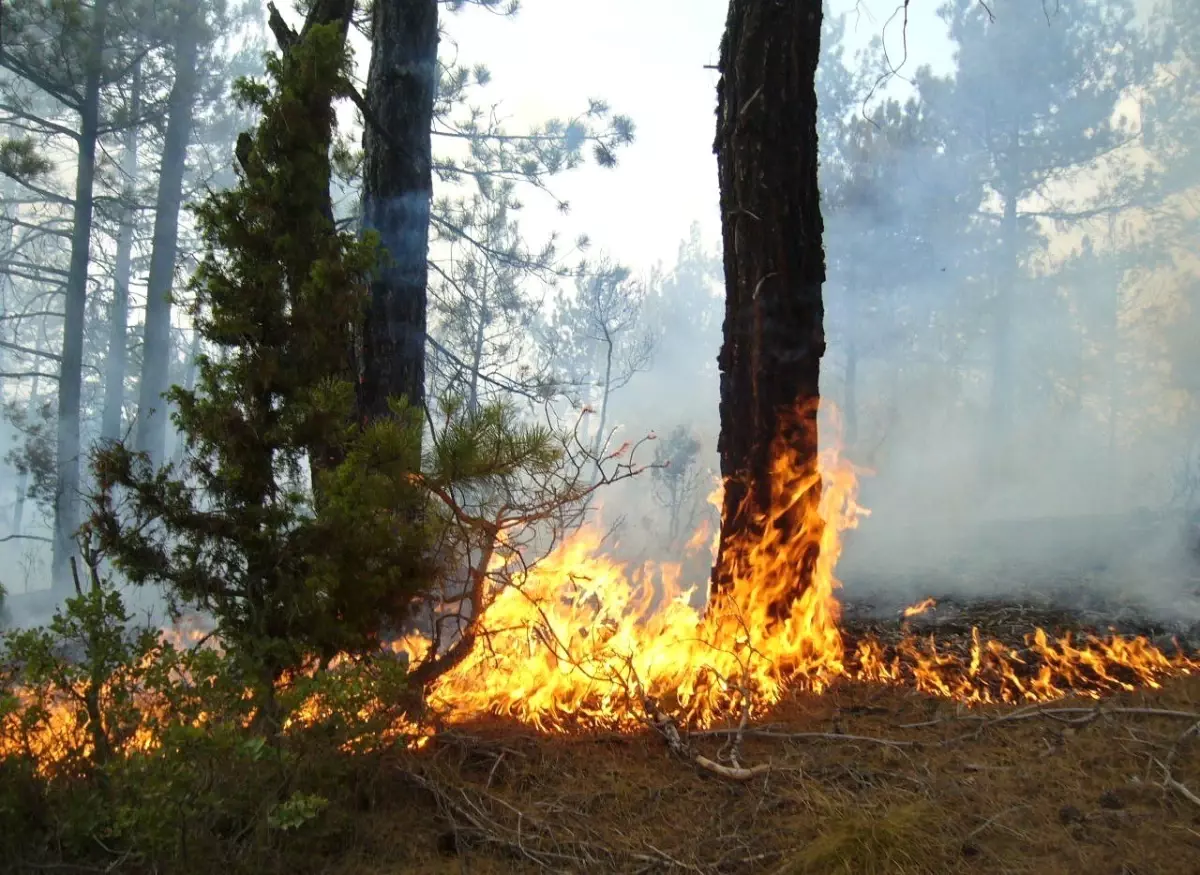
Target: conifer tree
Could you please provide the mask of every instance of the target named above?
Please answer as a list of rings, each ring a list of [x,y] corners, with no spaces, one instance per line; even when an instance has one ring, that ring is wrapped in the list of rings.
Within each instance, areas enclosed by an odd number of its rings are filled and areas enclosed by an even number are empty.
[[[343,327],[360,323],[377,244],[336,230],[327,212],[336,96],[344,92],[349,66],[338,24],[314,26],[283,55],[268,58],[269,84],[241,79],[234,90],[239,100],[261,110],[261,125],[238,140],[239,183],[230,190],[213,194],[194,210],[207,250],[192,281],[194,323],[208,348],[224,354],[201,357],[195,390],[174,386],[169,395],[189,451],[180,466],[155,469],[149,457],[113,443],[97,454],[95,509],[91,523],[102,548],[134,583],[164,582],[173,597],[213,613],[225,644],[244,659],[248,676],[257,686],[267,727],[278,726],[273,688],[285,672],[310,656],[369,646],[386,618],[398,615],[429,578],[424,530],[408,522],[425,495],[420,488],[420,421],[401,404],[394,417],[360,431],[351,424],[353,397]],[[306,460],[331,455],[343,461],[317,474],[320,502],[302,486]]]

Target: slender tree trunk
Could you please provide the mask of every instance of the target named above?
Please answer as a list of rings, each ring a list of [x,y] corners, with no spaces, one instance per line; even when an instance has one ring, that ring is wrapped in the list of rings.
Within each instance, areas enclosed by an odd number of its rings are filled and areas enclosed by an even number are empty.
[[[387,254],[371,285],[371,298],[363,340],[363,375],[359,400],[360,414],[366,421],[388,417],[390,398],[401,398],[418,407],[424,404],[427,262],[432,186],[431,163],[431,127],[437,75],[438,0],[375,0],[372,15],[373,50],[368,73],[366,101],[370,114],[364,129],[364,227],[376,231]]]
[[[1121,285],[1121,277],[1119,273],[1112,277],[1112,305],[1109,328],[1110,334],[1108,404],[1108,454],[1111,471],[1115,474],[1119,469],[1119,459],[1117,450],[1120,407],[1121,379],[1119,360],[1121,349],[1121,340],[1120,319],[1122,298]],[[1116,216],[1110,216],[1108,233],[1110,249],[1115,252],[1117,243],[1116,232]]]
[[[22,534],[24,512],[29,484],[29,472],[26,470],[19,473],[17,482],[12,524],[12,534],[17,535]],[[27,414],[31,418],[37,414],[38,407],[41,402],[40,384],[41,378],[35,375],[32,379],[30,397],[27,408]],[[40,353],[46,349],[46,317],[42,317],[40,324],[39,335],[35,349]]]
[[[815,74],[819,55],[822,14],[821,0],[782,2],[731,0],[721,51],[715,150],[718,158],[726,293],[724,339],[718,360],[721,373],[719,454],[725,485],[721,534],[712,582],[714,594],[729,586],[739,549],[756,538],[756,517],[770,505],[772,459],[784,445],[805,474],[815,473],[817,462],[817,414],[820,360],[825,351],[822,293],[825,271],[818,187]],[[809,547],[794,588],[796,596],[809,584],[821,533],[809,531],[803,535]],[[813,488],[780,526],[791,528],[820,501],[819,488]]]
[[[189,393],[194,390],[198,371],[198,359],[201,348],[201,336],[198,330],[193,329],[188,359],[185,368],[185,375],[183,387]],[[177,464],[182,461],[186,445],[182,435],[177,433],[176,442],[172,456],[172,460]]]
[[[479,409],[478,390],[488,316],[487,272],[488,268],[485,260],[480,287],[480,295],[476,331],[473,341],[471,369],[468,402],[468,409],[474,412]]]
[[[184,15],[177,26],[175,79],[171,90],[156,206],[151,262],[148,280],[142,370],[140,383],[136,443],[139,450],[147,452],[156,464],[164,463],[166,456],[167,403],[163,396],[169,387],[171,308],[170,296],[174,277],[183,182],[196,93],[199,29],[194,13]]]
[[[101,437],[107,440],[118,440],[121,436],[125,373],[126,369],[129,287],[136,212],[133,202],[136,196],[138,165],[138,127],[131,124],[125,134],[123,170],[126,180],[124,195],[126,202],[123,207],[116,253],[113,299],[106,365],[105,390]],[[133,69],[130,111],[133,118],[140,116],[141,66],[139,62]]]
[[[607,411],[610,399],[614,348],[614,342],[605,328],[606,338],[604,342],[606,351],[604,375],[602,385],[598,423],[593,448],[593,452],[597,459],[605,448],[605,431],[607,424]],[[599,463],[597,463],[596,475],[599,475]]]
[[[80,111],[80,133],[70,262],[66,290],[64,333],[58,390],[57,451],[57,482],[51,574],[53,588],[67,595],[72,591],[69,561],[74,549],[74,537],[79,524],[81,397],[84,328],[93,208],[93,193],[105,31],[109,0],[95,0],[83,99]]]

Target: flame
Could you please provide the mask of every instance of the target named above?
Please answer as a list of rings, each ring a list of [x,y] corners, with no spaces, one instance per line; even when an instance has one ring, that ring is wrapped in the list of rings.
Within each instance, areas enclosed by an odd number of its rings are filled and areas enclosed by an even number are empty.
[[[937,600],[931,597],[929,597],[917,603],[904,608],[902,613],[903,617],[907,618],[925,613],[937,605]]]
[[[681,725],[704,726],[741,709],[760,716],[792,688],[819,693],[835,683],[852,681],[909,686],[924,693],[974,704],[1048,701],[1068,695],[1098,697],[1108,692],[1159,686],[1164,678],[1197,670],[1200,662],[1181,653],[1169,657],[1144,638],[1051,636],[1036,628],[1019,648],[986,638],[975,628],[965,649],[910,635],[893,646],[868,637],[847,645],[840,628],[835,570],[844,533],[869,512],[856,503],[858,470],[831,448],[821,454],[816,473],[788,447],[776,448],[769,508],[751,529],[756,533],[731,548],[730,584],[702,609],[692,606],[692,597],[707,581],[685,585],[679,563],[649,563],[629,568],[604,553],[600,525],[581,528],[531,568],[506,559],[515,551],[496,552],[488,573],[499,582],[485,596],[484,609],[449,669],[427,690],[429,701],[448,723],[490,714],[510,717],[551,733],[579,727],[633,728],[641,723],[649,706],[669,710]],[[86,750],[86,718],[70,702],[55,703],[37,738],[0,742],[0,755],[24,750],[44,761],[62,760],[70,750]],[[414,665],[438,656],[434,642],[413,635],[389,644]],[[427,730],[401,718],[379,740],[422,745],[429,739]],[[313,723],[328,713],[328,705],[315,696],[298,709],[286,729]],[[126,750],[151,749],[157,743],[150,718],[125,744]],[[191,626],[163,633],[173,643],[215,645]],[[702,527],[687,545],[689,555],[715,534]],[[903,610],[909,618],[937,604],[928,599]],[[719,508],[724,487],[719,482],[708,500]],[[383,712],[381,702],[365,706],[360,718]],[[146,703],[145,714],[154,715],[156,704]],[[807,583],[800,571],[811,568]]]
[[[893,648],[866,637],[847,652],[839,626],[838,582],[834,573],[843,534],[869,512],[855,502],[859,473],[832,448],[820,454],[819,474],[805,474],[804,464],[787,448],[777,449],[772,478],[772,500],[757,539],[734,550],[733,585],[701,611],[692,607],[675,565],[624,567],[602,554],[599,529],[581,529],[550,556],[494,593],[468,655],[431,687],[430,698],[454,722],[487,713],[511,717],[546,731],[565,731],[574,726],[632,727],[645,700],[670,701],[680,722],[704,727],[743,704],[758,715],[775,704],[789,687],[820,692],[839,680],[908,685],[926,693],[974,704],[1052,700],[1071,694],[1093,697],[1138,686],[1158,687],[1163,677],[1200,669],[1200,663],[1181,654],[1169,658],[1144,638],[1052,638],[1040,628],[1031,633],[1020,650],[973,632],[969,652],[946,651],[934,638],[906,637]],[[798,572],[815,546],[820,547],[808,586],[802,590]],[[936,600],[929,598],[904,610],[907,618],[934,607]],[[710,534],[702,526],[687,545],[696,549]],[[809,491],[821,486],[820,502],[811,502]],[[722,485],[708,499],[720,507]],[[799,513],[800,524],[782,525]]]

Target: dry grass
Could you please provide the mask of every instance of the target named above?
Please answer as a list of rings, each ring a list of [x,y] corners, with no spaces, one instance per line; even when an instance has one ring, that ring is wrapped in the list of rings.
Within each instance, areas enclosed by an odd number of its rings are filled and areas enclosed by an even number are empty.
[[[1184,795],[1187,788],[1200,793],[1200,746],[1195,717],[1149,713],[1146,708],[1200,715],[1200,677],[1170,681],[1163,690],[1134,693],[1101,702],[1063,702],[1033,710],[1013,708],[971,712],[903,690],[848,685],[818,697],[798,694],[743,740],[742,764],[771,763],[771,772],[742,783],[720,780],[669,754],[657,734],[540,737],[522,728],[496,724],[460,727],[418,754],[404,754],[377,776],[363,811],[337,826],[326,857],[307,859],[304,869],[341,873],[583,872],[803,873],[1188,873],[1200,871],[1200,804]],[[717,761],[727,738],[717,734],[690,738],[698,751]],[[1164,764],[1178,786],[1164,785]]]

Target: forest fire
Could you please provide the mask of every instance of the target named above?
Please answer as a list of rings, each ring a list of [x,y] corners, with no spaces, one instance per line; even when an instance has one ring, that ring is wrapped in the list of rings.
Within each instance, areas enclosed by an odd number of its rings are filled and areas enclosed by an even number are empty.
[[[893,646],[869,637],[848,644],[840,628],[835,567],[841,548],[841,534],[867,512],[855,502],[858,471],[830,449],[821,458],[822,493],[819,505],[788,538],[774,522],[782,515],[811,505],[804,496],[818,484],[786,452],[777,454],[771,511],[760,540],[739,551],[732,588],[714,598],[705,612],[694,608],[678,564],[648,565],[631,571],[604,554],[598,528],[583,528],[541,562],[498,591],[480,620],[474,644],[463,660],[433,683],[428,700],[447,722],[464,722],[487,714],[512,718],[551,733],[592,728],[635,729],[661,708],[683,727],[704,727],[731,715],[761,716],[790,689],[820,693],[839,680],[896,685],[970,704],[1025,703],[1159,686],[1163,678],[1200,669],[1200,661],[1181,653],[1170,657],[1143,638],[1053,638],[1040,628],[1029,634],[1022,649],[1006,645],[973,629],[969,647],[954,649],[908,632]],[[43,703],[52,712],[44,738],[32,740],[39,760],[57,761],[73,746],[66,739],[86,735],[87,718],[76,705]],[[776,607],[800,586],[796,570],[813,537],[820,538],[820,553],[809,586],[782,617]],[[201,629],[186,625],[162,634],[175,647],[214,646]],[[154,703],[143,703],[146,724],[122,745],[128,750],[152,750]],[[383,733],[391,740],[425,744],[429,734],[404,718]],[[327,711],[318,694],[300,705],[287,725],[311,724]],[[392,644],[415,664],[426,656],[428,641],[411,637]],[[928,598],[902,611],[906,619],[932,609],[936,600]],[[694,550],[709,540],[705,532],[689,543]]]
[[[1106,692],[1158,686],[1162,677],[1195,671],[1200,663],[1185,654],[1167,656],[1144,638],[1053,638],[1040,628],[1031,632],[1020,650],[986,638],[975,628],[967,653],[943,651],[935,639],[908,635],[893,647],[867,637],[848,648],[840,630],[835,567],[841,548],[841,534],[867,512],[855,502],[858,471],[830,449],[821,458],[823,487],[816,519],[806,519],[799,532],[787,539],[773,522],[802,503],[805,493],[817,485],[786,452],[777,454],[771,513],[760,542],[744,546],[731,590],[718,596],[703,614],[692,607],[676,566],[647,566],[631,572],[601,554],[597,531],[584,530],[512,586],[500,591],[486,612],[472,653],[433,687],[430,699],[457,721],[488,713],[510,716],[548,731],[599,725],[631,728],[639,723],[646,702],[669,702],[681,725],[703,726],[744,708],[759,716],[790,688],[820,692],[838,680],[908,685],[924,693],[978,704],[1046,701],[1070,695],[1097,697]],[[798,585],[797,570],[812,537],[820,537],[820,553],[811,584],[783,618],[773,611]],[[929,598],[903,611],[907,618],[931,609],[937,602]]]
[[[848,644],[840,628],[835,567],[841,548],[841,534],[868,512],[855,502],[858,471],[831,448],[821,458],[822,493],[819,505],[789,538],[774,523],[781,515],[810,506],[804,495],[818,484],[786,452],[777,454],[771,511],[760,540],[739,551],[732,588],[714,598],[705,612],[694,608],[678,564],[650,564],[632,571],[604,554],[598,528],[583,528],[541,562],[499,590],[481,618],[474,642],[465,658],[433,683],[428,700],[447,722],[464,722],[487,714],[512,718],[551,733],[602,727],[627,731],[644,724],[652,710],[665,709],[683,727],[704,727],[731,715],[761,716],[790,689],[819,693],[840,680],[901,686],[970,704],[1025,703],[1159,686],[1162,678],[1200,670],[1200,661],[1181,653],[1169,657],[1144,638],[1053,638],[1040,628],[1027,635],[1024,648],[1014,648],[973,629],[968,649],[954,649],[908,632],[893,646],[869,637]],[[87,721],[77,706],[55,705],[45,738],[35,742],[39,759],[60,760],[67,735],[84,733]],[[820,538],[820,553],[809,586],[782,617],[776,607],[798,588],[797,569],[813,537]],[[214,646],[201,629],[187,625],[163,634],[174,647]],[[429,734],[404,718],[385,733],[390,739],[425,743]],[[326,709],[316,695],[297,709],[288,726],[319,720]],[[414,664],[425,658],[429,642],[411,637],[391,644]],[[124,745],[129,750],[154,748],[153,731],[142,727]],[[906,619],[932,609],[936,600],[928,598],[902,611]],[[709,540],[706,533],[689,542],[694,550]],[[143,704],[149,725],[156,706]]]

